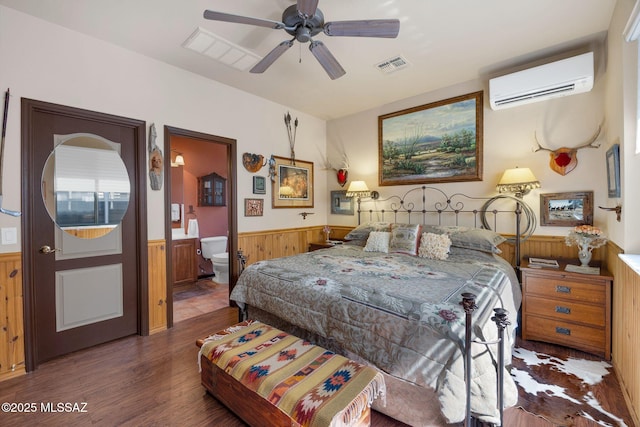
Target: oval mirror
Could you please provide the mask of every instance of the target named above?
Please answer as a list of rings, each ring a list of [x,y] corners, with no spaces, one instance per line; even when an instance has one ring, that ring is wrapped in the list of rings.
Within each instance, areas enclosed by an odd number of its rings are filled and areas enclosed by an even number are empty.
[[[128,208],[130,191],[130,182],[126,167],[119,154],[119,144],[91,134],[72,134],[74,135],[56,136],[55,147],[46,161],[42,176],[42,194],[44,203],[51,218],[60,229],[73,236],[80,238],[97,238],[109,233],[120,224]]]

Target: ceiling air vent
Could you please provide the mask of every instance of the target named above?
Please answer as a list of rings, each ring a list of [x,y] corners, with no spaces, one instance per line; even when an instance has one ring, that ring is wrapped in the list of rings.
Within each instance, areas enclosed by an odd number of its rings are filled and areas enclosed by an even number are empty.
[[[380,63],[376,64],[376,66],[382,73],[388,74],[405,68],[409,66],[408,61],[403,57],[399,55],[388,59]]]

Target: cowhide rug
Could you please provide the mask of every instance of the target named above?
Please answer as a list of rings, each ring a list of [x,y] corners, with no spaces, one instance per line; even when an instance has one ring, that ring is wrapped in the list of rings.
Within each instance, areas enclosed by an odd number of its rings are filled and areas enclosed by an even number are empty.
[[[513,364],[511,374],[518,385],[519,395],[518,405],[528,412],[541,416],[557,426],[574,426],[578,417],[583,417],[603,426],[633,426],[630,420],[608,411],[605,404],[600,404],[599,397],[604,402],[612,396],[603,396],[609,389],[597,386],[610,375],[615,376],[612,366],[605,361],[580,359],[568,357],[565,361],[557,357],[532,351],[518,346],[514,351]]]

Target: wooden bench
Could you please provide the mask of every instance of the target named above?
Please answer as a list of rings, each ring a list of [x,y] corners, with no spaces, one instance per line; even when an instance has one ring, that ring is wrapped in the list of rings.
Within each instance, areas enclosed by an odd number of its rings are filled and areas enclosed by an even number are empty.
[[[200,348],[199,357],[201,372],[201,382],[205,389],[249,425],[281,427],[286,426],[370,426],[370,404],[379,396],[384,398],[385,386],[382,374],[373,368],[364,366],[272,327],[263,323],[249,320],[238,324],[196,342]]]

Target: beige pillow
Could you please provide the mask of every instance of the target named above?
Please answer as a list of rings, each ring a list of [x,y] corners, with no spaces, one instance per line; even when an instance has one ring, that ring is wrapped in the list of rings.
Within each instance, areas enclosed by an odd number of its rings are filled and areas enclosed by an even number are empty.
[[[448,235],[444,234],[427,233],[423,233],[421,238],[420,245],[418,252],[418,256],[431,259],[446,260],[448,257],[449,251],[451,244],[451,240]]]

